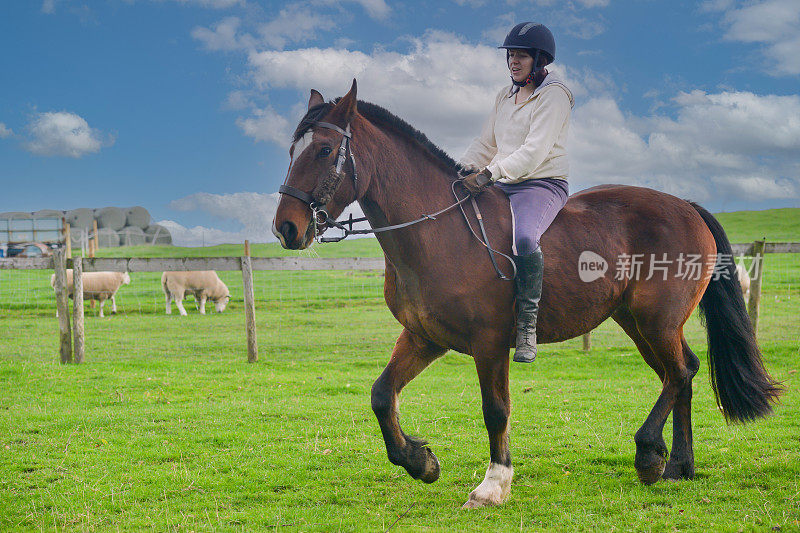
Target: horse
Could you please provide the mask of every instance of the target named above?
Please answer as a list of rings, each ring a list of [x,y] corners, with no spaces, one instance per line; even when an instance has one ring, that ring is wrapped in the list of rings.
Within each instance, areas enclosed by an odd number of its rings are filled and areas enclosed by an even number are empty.
[[[421,133],[380,106],[357,100],[357,84],[355,79],[348,94],[329,103],[313,88],[306,113],[296,128],[289,153],[291,160],[271,230],[286,249],[306,249],[350,203],[358,201],[385,255],[384,301],[403,328],[386,367],[371,388],[371,405],[384,439],[389,462],[404,467],[410,476],[430,484],[438,479],[441,466],[426,441],[407,435],[399,424],[399,396],[404,386],[449,349],[472,356],[479,378],[484,422],[488,434],[490,462],[483,480],[469,495],[465,509],[502,504],[510,494],[513,469],[509,444],[509,356],[515,333],[515,302],[512,284],[497,277],[483,243],[474,237],[468,226],[478,222],[476,213],[452,209],[434,217],[426,214],[445,210],[459,189],[456,163]],[[655,190],[633,186],[603,185],[573,194],[542,238],[544,281],[537,331],[539,343],[559,342],[587,333],[610,317],[621,326],[662,382],[662,391],[635,437],[635,469],[642,484],[695,477],[691,416],[692,381],[701,363],[685,340],[682,327],[699,304],[708,330],[711,384],[721,411],[728,422],[746,422],[769,414],[783,389],[765,370],[732,264],[717,259],[732,252],[727,236],[718,221],[701,206]],[[501,253],[512,253],[512,217],[507,196],[491,186],[476,198],[479,210],[486,215],[486,238]],[[668,413],[673,412],[673,440],[670,454],[662,435]],[[624,263],[628,265],[613,274],[608,264]],[[421,216],[417,225],[407,222]]]

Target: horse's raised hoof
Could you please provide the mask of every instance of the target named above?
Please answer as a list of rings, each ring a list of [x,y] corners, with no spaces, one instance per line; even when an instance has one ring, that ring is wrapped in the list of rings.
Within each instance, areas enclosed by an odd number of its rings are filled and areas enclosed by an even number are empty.
[[[402,464],[410,476],[415,479],[418,479],[428,484],[437,481],[440,475],[440,465],[438,460],[434,453],[426,446],[409,438],[409,443],[408,454],[405,461],[395,464]]]
[[[429,448],[422,448],[426,453],[426,461],[423,473],[419,478],[422,481],[428,484],[437,481],[440,475],[440,465],[438,459],[435,455]]]
[[[681,462],[670,460],[667,464],[662,475],[663,480],[677,481],[685,479],[694,479],[694,466],[693,462]]]

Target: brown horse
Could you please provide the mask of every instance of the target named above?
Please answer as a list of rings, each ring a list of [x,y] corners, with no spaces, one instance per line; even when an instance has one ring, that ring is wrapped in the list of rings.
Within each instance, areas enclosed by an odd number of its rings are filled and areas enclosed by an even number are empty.
[[[765,371],[732,265],[717,261],[717,254],[731,254],[730,244],[721,226],[707,211],[697,205],[654,190],[627,186],[602,186],[573,195],[541,240],[545,261],[544,285],[537,334],[540,343],[558,342],[587,333],[610,317],[620,324],[664,384],[657,401],[635,437],[636,451],[634,466],[642,483],[651,484],[662,478],[693,478],[694,472],[691,419],[692,379],[700,365],[683,336],[683,325],[699,303],[708,327],[711,379],[718,403],[728,421],[747,421],[768,414],[782,389]],[[375,234],[385,254],[385,299],[390,310],[404,327],[388,364],[372,388],[372,406],[382,432],[390,462],[404,467],[412,477],[430,483],[439,479],[439,462],[424,441],[406,435],[399,425],[398,398],[404,386],[450,348],[473,357],[478,372],[491,461],[482,483],[470,493],[465,508],[500,504],[508,497],[513,473],[508,440],[509,399],[509,355],[514,337],[514,296],[512,283],[498,279],[483,246],[472,234],[457,208],[415,225]],[[355,79],[348,95],[327,104],[317,91],[312,90],[307,113],[295,131],[291,163],[272,229],[285,248],[305,249],[326,225],[318,217],[322,206],[335,219],[350,202],[358,201],[373,228],[399,224],[442,209],[453,203],[454,162],[411,126],[376,105],[357,101]],[[486,218],[489,241],[501,252],[511,253],[511,222],[509,203],[502,191],[490,188],[476,199]],[[669,455],[662,434],[666,419],[673,412],[673,448]],[[690,276],[686,274],[692,258],[696,259]],[[624,265],[616,273],[608,265]]]

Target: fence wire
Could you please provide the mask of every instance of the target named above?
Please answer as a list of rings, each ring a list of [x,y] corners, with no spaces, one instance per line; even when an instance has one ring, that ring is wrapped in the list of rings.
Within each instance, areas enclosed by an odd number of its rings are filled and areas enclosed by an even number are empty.
[[[280,356],[299,346],[306,347],[310,357],[321,343],[343,349],[388,355],[400,328],[387,309],[383,297],[383,271],[332,270],[328,271],[257,271],[253,272],[259,352],[262,357]],[[206,303],[206,316],[200,316],[192,295],[183,300],[188,316],[182,318],[173,303],[171,316],[166,315],[160,272],[132,272],[130,285],[122,285],[116,296],[117,314],[112,314],[110,301],[105,304],[105,318],[100,318],[87,301],[85,305],[86,360],[101,356],[140,356],[145,357],[214,355],[220,350],[240,350],[246,358],[246,345],[242,275],[239,271],[217,273],[231,291],[231,302],[222,314],[213,313],[213,302]],[[54,293],[50,284],[51,270],[0,270],[0,356],[43,356],[51,353],[54,363],[58,358],[58,330]],[[759,342],[764,348],[787,341],[800,349],[800,254],[766,254],[764,258],[764,268],[759,326]],[[592,350],[636,355],[635,347],[616,324],[609,320],[591,333]],[[695,313],[685,327],[685,336],[696,351],[705,349],[705,331]],[[582,341],[579,337],[563,344],[581,350]]]

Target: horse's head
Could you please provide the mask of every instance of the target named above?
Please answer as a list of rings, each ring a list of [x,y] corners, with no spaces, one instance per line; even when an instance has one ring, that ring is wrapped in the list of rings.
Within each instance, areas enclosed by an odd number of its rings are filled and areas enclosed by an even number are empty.
[[[328,217],[335,220],[349,204],[358,199],[359,190],[364,191],[364,185],[357,176],[350,134],[352,121],[356,113],[356,81],[354,80],[350,91],[335,104],[326,103],[320,93],[312,89],[307,112],[296,129],[289,152],[291,160],[285,183],[280,189],[281,197],[271,229],[284,248],[295,249],[305,249],[314,241],[315,233],[320,234],[326,229]]]

